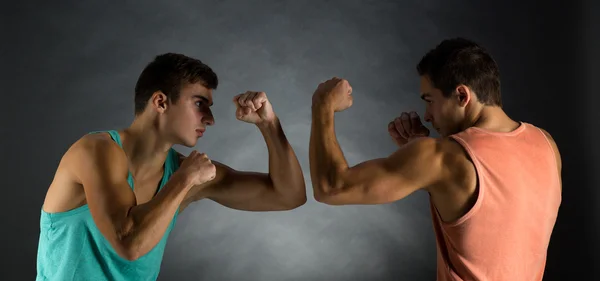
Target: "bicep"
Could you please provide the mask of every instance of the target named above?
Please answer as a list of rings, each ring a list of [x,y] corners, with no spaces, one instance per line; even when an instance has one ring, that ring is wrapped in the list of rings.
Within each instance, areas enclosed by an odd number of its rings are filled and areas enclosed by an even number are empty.
[[[379,204],[390,203],[402,199],[416,191],[436,184],[441,175],[442,158],[435,139],[416,140],[404,146],[388,157],[366,161],[342,171],[338,179],[330,189],[324,194],[317,194],[317,200],[330,205],[363,204]]]
[[[94,221],[100,231],[109,242],[119,251],[119,239],[130,208],[136,205],[136,201],[135,196],[129,187],[127,180],[127,162],[122,158],[126,157],[110,143],[99,140],[83,140],[73,148],[72,159],[72,167],[84,188],[87,204]]]

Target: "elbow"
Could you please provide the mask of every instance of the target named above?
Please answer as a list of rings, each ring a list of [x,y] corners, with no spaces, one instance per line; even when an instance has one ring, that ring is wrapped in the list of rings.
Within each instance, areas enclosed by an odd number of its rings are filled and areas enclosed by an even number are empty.
[[[324,180],[313,184],[313,194],[315,201],[325,204],[330,205],[343,205],[348,204],[348,191],[355,189],[355,185],[349,185],[349,182],[341,180],[331,181]]]
[[[117,241],[117,246],[115,250],[120,257],[128,261],[135,261],[137,260],[143,255],[139,249],[139,247],[135,247],[131,240],[131,239],[125,237],[123,238],[119,238]]]
[[[338,172],[319,175],[314,178],[312,182],[313,190],[313,194],[315,201],[325,204],[330,205],[339,205],[335,201],[339,194],[343,191],[348,189],[348,183],[345,179],[347,169],[343,170],[336,170]]]
[[[300,207],[306,204],[307,201],[306,186],[303,180],[299,182],[295,182],[294,184],[281,184],[277,185],[272,182],[271,187],[278,195],[279,206],[280,210],[292,210]]]
[[[285,200],[285,204],[284,209],[287,210],[292,210],[300,207],[306,204],[307,200],[306,191],[302,189],[302,192],[298,192],[293,195],[294,196],[290,196]]]
[[[139,243],[134,235],[133,227],[133,223],[130,219],[121,229],[115,232],[115,240],[113,244],[116,253],[122,258],[128,261],[135,261],[139,259],[143,254],[140,250]]]
[[[333,200],[332,202],[333,195],[332,190],[329,185],[323,184],[313,184],[313,194],[315,201],[325,204],[329,205],[333,205]]]
[[[307,201],[306,189],[302,189],[300,193],[299,191],[298,193],[294,198],[293,202],[290,203],[292,203],[291,206],[293,209],[303,206]]]
[[[329,194],[322,192],[315,192],[314,197],[315,201],[319,202],[320,203],[329,205],[333,205],[331,200],[332,196]]]

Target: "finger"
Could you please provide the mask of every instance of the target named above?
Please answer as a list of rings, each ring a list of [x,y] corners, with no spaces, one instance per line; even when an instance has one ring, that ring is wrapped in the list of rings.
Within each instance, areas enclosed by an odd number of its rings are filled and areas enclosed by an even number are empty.
[[[330,84],[329,85],[335,86],[340,83],[340,79],[337,77],[332,77],[332,78],[328,80],[326,84]]]
[[[246,99],[245,104],[245,106],[249,107],[252,111],[256,111],[257,109],[254,103],[254,100],[257,95],[257,92],[251,92]]]
[[[412,133],[412,128],[409,114],[405,112],[404,111],[401,115],[401,122],[406,135],[407,133],[409,138]]]
[[[388,131],[393,140],[397,145],[401,146],[402,144],[401,139],[402,141],[402,138],[396,129],[393,121],[388,124]]]
[[[413,111],[411,111],[410,114],[410,119],[411,129],[410,133],[413,134],[419,134],[422,130],[423,126],[424,127],[417,113]]]
[[[391,136],[398,139],[407,139],[404,135],[406,134],[402,133],[404,134],[399,133],[401,132],[397,129],[395,121],[391,121],[388,125],[388,130]]]
[[[394,121],[391,121],[388,125],[388,131],[390,135],[394,138],[398,138],[401,137],[397,130],[396,129],[394,123]]]
[[[394,119],[394,125],[396,130],[400,135],[402,138],[407,139],[409,138],[409,136],[405,131],[403,127],[402,122],[400,118],[401,117],[398,117]]]
[[[249,107],[244,107],[242,108],[243,114],[242,112],[243,116],[249,115],[252,111],[253,110]]]
[[[244,106],[246,105],[246,101],[248,97],[249,93],[250,95],[251,93],[252,92],[248,91],[244,93],[243,93],[239,100],[239,102],[238,100],[240,106]]]
[[[239,95],[235,95],[232,100],[234,104],[238,105],[239,104],[239,100],[242,95],[243,94],[237,94]]]
[[[253,99],[253,103],[256,110],[260,109],[263,105],[263,104],[267,102],[268,99],[267,98],[266,93],[262,92],[258,92]]]
[[[240,119],[241,118],[244,116],[244,107],[237,106],[239,107],[236,110],[236,118]]]
[[[240,105],[240,101],[243,97],[243,93],[242,95],[238,95],[238,96],[234,101],[234,103],[236,107],[236,111],[240,109],[242,106]]]

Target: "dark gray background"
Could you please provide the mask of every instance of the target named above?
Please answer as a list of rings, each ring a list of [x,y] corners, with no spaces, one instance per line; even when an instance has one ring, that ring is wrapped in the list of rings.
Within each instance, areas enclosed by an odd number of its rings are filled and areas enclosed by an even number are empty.
[[[126,1],[116,5],[101,1],[46,1],[2,3],[1,87],[2,95],[2,177],[3,181],[1,246],[4,260],[0,280],[34,280],[40,207],[60,157],[72,142],[89,131],[127,127],[133,118],[133,87],[141,69],[157,54],[176,51],[199,58],[214,68],[222,82],[214,97],[216,123],[195,148],[237,169],[267,171],[267,154],[261,135],[255,127],[235,120],[231,96],[247,90],[266,91],[303,166],[307,182],[309,203],[290,212],[260,213],[233,211],[209,201],[197,202],[181,215],[167,247],[159,280],[435,280],[435,242],[425,193],[419,192],[402,201],[382,206],[329,207],[314,202],[310,189],[308,158],[311,94],[318,83],[335,75],[348,78],[354,88],[355,106],[336,116],[338,138],[350,164],[390,154],[395,148],[386,131],[386,123],[403,111],[422,110],[415,65],[423,54],[446,37],[464,36],[478,41],[491,51],[501,68],[505,109],[514,118],[539,125],[553,134],[563,155],[564,197],[549,251],[545,280],[593,280],[592,269],[599,261],[593,250],[598,248],[599,150],[595,144],[598,137],[598,78],[600,73],[598,2],[535,1],[314,1]]]

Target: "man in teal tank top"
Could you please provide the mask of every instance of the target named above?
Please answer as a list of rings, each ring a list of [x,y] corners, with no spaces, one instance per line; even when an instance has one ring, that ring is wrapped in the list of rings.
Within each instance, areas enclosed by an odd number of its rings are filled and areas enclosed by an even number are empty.
[[[235,115],[238,120],[255,124],[264,137],[269,153],[269,173],[237,171],[223,164],[209,159],[206,154],[195,151],[185,158],[171,147],[176,144],[194,148],[197,141],[214,122],[212,113],[213,93],[218,84],[217,76],[210,67],[198,60],[181,54],[168,53],[157,56],[142,72],[135,87],[135,119],[129,127],[122,130],[94,131],[83,136],[73,144],[62,157],[41,209],[40,231],[37,261],[37,280],[157,280],[167,239],[175,224],[178,215],[192,202],[207,198],[230,208],[249,211],[266,211],[291,210],[306,203],[305,183],[299,162],[265,93],[248,91],[232,98],[237,108]]]

